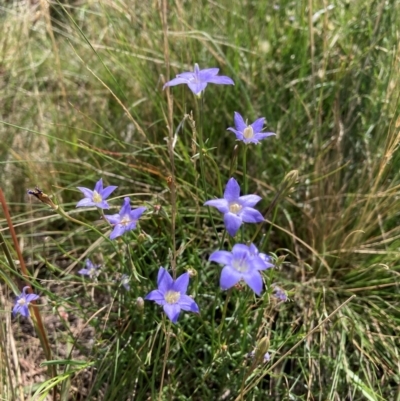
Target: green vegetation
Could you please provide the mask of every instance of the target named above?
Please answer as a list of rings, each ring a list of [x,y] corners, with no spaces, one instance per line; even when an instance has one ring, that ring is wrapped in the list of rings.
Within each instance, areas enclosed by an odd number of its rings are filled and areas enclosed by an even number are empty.
[[[14,291],[23,287],[22,272],[1,249],[0,260],[2,283],[0,334],[1,399],[35,399],[32,394],[46,394],[55,383],[62,400],[348,400],[400,400],[400,266],[399,261],[400,161],[397,149],[400,139],[399,3],[395,0],[375,1],[316,0],[271,2],[247,0],[157,1],[41,2],[10,2],[0,7],[0,180],[30,275],[56,362],[47,362],[50,377],[20,387],[12,350],[28,360],[28,344],[18,340],[22,332],[14,329],[15,347],[11,347],[10,314]],[[218,237],[203,202],[221,197],[224,185],[233,174],[243,187],[242,147],[235,149],[235,136],[225,129],[233,125],[234,110],[252,121],[265,115],[268,129],[278,134],[247,150],[248,191],[264,198],[257,207],[268,220],[263,225],[246,225],[244,240],[253,240],[264,252],[276,255],[277,268],[264,275],[267,287],[259,298],[246,287],[223,293],[218,287],[221,266],[207,260],[220,244],[224,224],[219,213],[210,208]],[[133,206],[149,208],[138,229],[112,242],[107,237],[109,229],[96,211],[74,207],[82,197],[76,186],[92,188],[101,176],[106,185],[119,185],[111,197],[112,211],[105,214],[117,213],[125,196],[130,196]],[[188,289],[200,307],[201,314],[182,313],[177,325],[171,325],[157,305],[146,301],[143,312],[136,301],[155,288],[159,266],[175,266],[179,275],[189,270],[194,274]],[[202,68],[215,67],[235,81],[235,86],[208,86],[203,102],[198,102],[184,84],[170,89],[173,98],[172,127],[164,83],[180,72],[192,70],[194,62]],[[37,185],[83,226],[25,195]],[[269,340],[270,363],[255,364],[245,356],[266,336]],[[88,257],[103,268],[97,282],[80,277],[77,273]],[[2,213],[0,230],[16,261],[17,251]],[[276,282],[289,294],[290,302],[280,303],[273,297],[271,283]],[[122,273],[132,277],[130,292],[120,287],[118,279]],[[176,134],[173,171],[167,138]],[[298,169],[298,182],[287,184],[286,175]],[[171,176],[176,181],[176,208],[171,197]],[[222,249],[230,249],[235,242],[226,234]],[[198,143],[201,132],[205,143],[200,161]],[[33,362],[44,362],[46,351]],[[203,185],[200,170],[201,161],[205,172]]]

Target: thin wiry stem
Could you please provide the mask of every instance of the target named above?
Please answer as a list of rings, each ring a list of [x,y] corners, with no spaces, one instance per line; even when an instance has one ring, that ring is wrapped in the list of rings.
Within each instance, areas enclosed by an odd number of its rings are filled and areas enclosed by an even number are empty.
[[[171,206],[171,229],[172,253],[171,267],[174,280],[176,277],[176,257],[177,259],[176,240],[175,236],[176,234],[176,181],[175,171],[174,148],[173,116],[173,102],[169,87],[166,91],[167,105],[167,113],[168,145],[168,151],[170,163],[170,173],[169,182]],[[169,81],[170,73],[169,47],[168,42],[167,4],[167,0],[163,0],[162,3],[161,14],[161,18],[163,29],[163,47],[166,70],[166,80]]]

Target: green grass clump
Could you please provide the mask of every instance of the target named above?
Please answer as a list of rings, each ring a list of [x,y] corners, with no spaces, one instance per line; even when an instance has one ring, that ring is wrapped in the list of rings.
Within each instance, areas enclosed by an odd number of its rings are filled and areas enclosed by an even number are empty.
[[[400,139],[399,96],[399,9],[395,1],[320,1],[267,3],[262,1],[132,2],[109,0],[99,2],[9,3],[0,12],[0,178],[35,289],[45,304],[40,308],[52,347],[62,399],[145,400],[268,400],[399,400],[399,354],[400,301],[399,280],[399,158],[397,150]],[[222,236],[216,237],[204,201],[220,196],[227,179],[234,175],[243,186],[242,151],[226,128],[233,125],[234,110],[250,121],[265,115],[268,129],[278,135],[248,149],[246,174],[249,192],[263,196],[259,208],[268,222],[245,229],[264,252],[275,254],[278,268],[264,275],[267,287],[262,297],[255,297],[245,288],[234,289],[230,295],[217,289],[221,269],[207,259],[218,247]],[[107,238],[105,225],[97,212],[74,208],[81,196],[76,186],[92,188],[101,176],[107,185],[118,185],[108,214],[117,213],[124,196],[131,196],[133,206],[147,206],[148,212],[137,230],[112,243]],[[142,311],[136,300],[154,289],[159,266],[175,266],[178,272],[192,271],[189,291],[201,308],[201,315],[182,314],[178,325],[170,326],[155,305],[146,302]],[[185,85],[172,88],[173,113],[162,85],[181,71],[190,71],[196,62],[201,68],[218,67],[235,81],[235,87],[208,86],[203,102],[197,102]],[[7,323],[0,323],[1,358],[10,362],[0,373],[5,397],[17,399],[12,389],[20,373],[13,365]],[[27,198],[26,189],[37,186],[56,200],[70,216],[83,222],[82,226]],[[266,336],[269,341],[270,363],[255,365],[245,356]],[[88,256],[103,267],[98,281],[83,280],[76,274]],[[22,284],[21,272],[3,254],[0,258],[1,277]],[[272,295],[272,281],[287,291],[291,301],[279,304]],[[52,381],[41,380],[42,387],[22,388],[28,400],[35,391],[46,393]],[[132,276],[131,291],[124,291],[116,282],[122,273]],[[4,218],[0,218],[1,231],[9,248],[13,248]],[[27,347],[16,333],[19,358],[26,358]],[[217,231],[222,232],[222,218],[212,209],[211,214]],[[298,170],[298,181],[287,186],[287,173]],[[12,298],[1,297],[4,314],[8,316]],[[172,156],[166,139],[172,135],[177,139]],[[230,249],[234,242],[226,237],[221,247]],[[57,328],[49,325],[50,316],[57,316]],[[202,161],[198,135],[204,135]],[[204,186],[199,164],[204,164]]]

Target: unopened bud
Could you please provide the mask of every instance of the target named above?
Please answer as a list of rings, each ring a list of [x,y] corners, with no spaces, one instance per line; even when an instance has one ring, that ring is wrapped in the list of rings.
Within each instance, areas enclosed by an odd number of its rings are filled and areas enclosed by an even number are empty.
[[[281,265],[283,265],[284,262],[287,256],[288,255],[282,255],[278,257],[275,263],[275,265],[278,269]]]
[[[146,241],[147,237],[144,233],[140,233],[137,238],[137,241],[140,243],[142,243]]]
[[[138,297],[136,300],[136,306],[139,311],[143,311],[144,309],[144,299],[142,297]]]
[[[255,359],[258,360],[263,360],[265,355],[267,352],[269,348],[270,343],[268,337],[264,337],[257,343],[255,351]]]
[[[189,275],[190,278],[196,277],[198,273],[197,272],[194,268],[188,268],[187,271]]]

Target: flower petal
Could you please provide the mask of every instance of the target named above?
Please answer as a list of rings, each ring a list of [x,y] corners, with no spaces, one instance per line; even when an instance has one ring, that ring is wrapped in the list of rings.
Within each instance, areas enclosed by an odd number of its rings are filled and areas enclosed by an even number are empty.
[[[86,198],[90,198],[90,200],[92,199],[93,195],[93,191],[87,188],[83,187],[77,187],[77,189],[81,191],[84,195]]]
[[[234,112],[234,121],[236,129],[237,130],[242,133],[247,127],[247,126],[243,118],[240,113],[236,112]]]
[[[173,279],[169,273],[165,268],[161,267],[159,268],[157,280],[158,289],[164,294],[168,291],[172,289],[174,283]]]
[[[276,134],[271,132],[266,132],[262,133],[258,133],[254,134],[253,139],[259,141],[266,138],[270,136],[276,136]]]
[[[148,300],[149,300],[153,301],[162,306],[166,303],[164,296],[164,295],[161,291],[157,290],[153,290],[143,299]]]
[[[119,224],[121,220],[121,216],[119,214],[115,214],[113,215],[106,215],[104,216],[109,223],[113,225]]]
[[[234,237],[242,223],[242,218],[232,213],[226,213],[224,216],[224,222],[226,229],[231,236]]]
[[[239,197],[239,199],[238,200],[242,207],[253,207],[262,199],[260,196],[250,194],[252,195],[246,195]]]
[[[25,298],[26,302],[29,303],[38,299],[39,299],[39,295],[34,294],[32,293],[33,294],[28,294]]]
[[[239,272],[230,266],[226,266],[222,269],[220,279],[220,286],[222,290],[226,290],[232,287],[236,284],[241,280],[242,276]]]
[[[224,192],[224,198],[229,202],[233,202],[238,200],[240,195],[240,187],[237,181],[233,178],[233,177],[229,179]]]
[[[129,215],[132,220],[138,220],[141,216],[147,209],[146,207],[139,207],[131,211]]]
[[[219,212],[224,213],[224,214],[229,212],[229,205],[226,199],[222,198],[220,199],[210,200],[204,203],[205,206],[209,206],[217,208]]]
[[[234,82],[230,77],[226,76],[213,76],[215,77],[210,77],[207,82],[210,83],[224,85],[234,85]]]
[[[195,73],[191,71],[192,72],[184,72],[177,74],[177,78],[182,78],[186,80],[186,84],[196,79],[196,77]]]
[[[197,304],[190,296],[186,295],[181,295],[180,299],[179,299],[178,303],[182,310],[189,311],[196,313],[199,313],[199,308]]]
[[[253,127],[253,132],[256,134],[261,132],[263,128],[265,120],[265,118],[263,117],[258,119],[251,124],[252,129]]]
[[[258,295],[260,295],[262,290],[262,278],[259,272],[257,271],[253,271],[252,273],[243,275],[243,279],[254,292]]]
[[[172,287],[174,291],[180,292],[182,296],[182,294],[186,294],[188,285],[189,283],[189,273],[185,273],[183,274],[177,278]]]
[[[232,253],[227,251],[221,250],[213,252],[210,256],[209,258],[209,262],[210,261],[218,263],[225,265],[230,265],[232,261]]]
[[[209,69],[204,69],[199,71],[198,74],[198,78],[199,78],[201,82],[209,82],[210,78],[211,79],[218,74],[219,70],[219,68],[207,68]]]
[[[257,210],[249,207],[246,207],[241,210],[239,214],[243,222],[250,223],[258,223],[264,221],[264,218],[262,214]]]
[[[101,177],[100,180],[95,184],[95,188],[94,190],[98,193],[100,194],[102,192],[103,188],[103,182]]]
[[[98,193],[101,195],[103,200],[109,197],[112,192],[119,187],[115,186],[108,186],[100,192]]]
[[[243,244],[238,243],[240,244],[235,244],[232,249],[232,253],[234,258],[237,259],[242,259],[245,257],[249,257],[250,255],[249,247]]]
[[[109,238],[112,240],[124,234],[126,230],[126,226],[123,225],[118,223],[118,224],[115,225],[113,230],[111,233]]]
[[[167,82],[163,85],[163,91],[166,87],[170,87],[182,84],[188,84],[188,80],[184,78],[177,77]]]
[[[206,88],[207,84],[207,82],[191,82],[187,84],[189,88],[195,95],[198,95]]]
[[[108,203],[108,202],[103,200],[102,202],[95,203],[94,205],[99,208],[104,209],[109,209],[110,207]]]
[[[83,207],[96,206],[96,204],[90,199],[86,197],[85,197],[77,203],[76,207]]]
[[[239,140],[243,140],[244,138],[243,133],[231,127],[230,127],[228,128],[227,129],[227,130],[232,132],[235,133],[237,139]]]
[[[180,304],[170,304],[166,303],[163,307],[164,311],[168,317],[172,322],[172,323],[176,323],[178,319],[181,309],[182,308],[178,305]]]
[[[129,197],[125,197],[123,203],[123,204],[120,210],[119,215],[121,216],[125,216],[125,215],[130,213],[131,212],[130,199]]]

